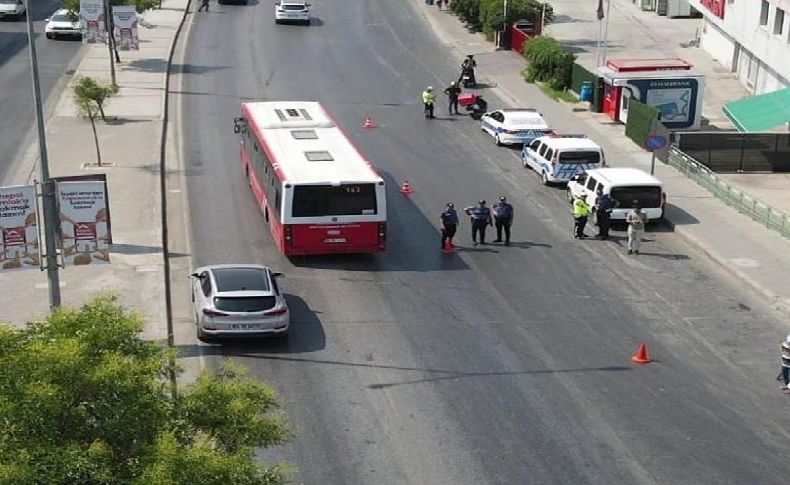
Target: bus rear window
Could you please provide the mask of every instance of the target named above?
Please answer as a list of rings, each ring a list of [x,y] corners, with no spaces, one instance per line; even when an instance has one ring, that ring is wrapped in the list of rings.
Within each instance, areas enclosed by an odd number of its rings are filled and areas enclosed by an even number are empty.
[[[292,217],[311,217],[357,215],[375,215],[377,211],[375,184],[369,183],[361,184],[347,184],[338,186],[326,185],[298,185],[294,187]]]
[[[600,163],[601,157],[599,152],[595,151],[562,151],[559,156],[559,162],[562,163],[574,164],[585,163]]]
[[[661,188],[656,186],[629,186],[627,187],[615,187],[611,189],[610,195],[619,202],[619,208],[632,208],[638,205],[643,208],[654,208],[661,207]]]

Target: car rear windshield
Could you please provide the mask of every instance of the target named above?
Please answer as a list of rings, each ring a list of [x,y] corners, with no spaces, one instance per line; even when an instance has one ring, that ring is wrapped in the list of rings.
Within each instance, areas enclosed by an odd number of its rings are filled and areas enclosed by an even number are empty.
[[[51,19],[52,21],[57,22],[74,22],[76,21],[76,17],[68,14],[57,14],[59,15],[54,15]]]
[[[217,286],[217,291],[221,292],[240,291],[270,291],[269,283],[265,270],[257,268],[247,268],[240,267],[236,268],[230,268],[212,269]]]
[[[574,164],[585,163],[600,163],[600,153],[596,151],[564,151],[560,153],[559,160],[560,163],[570,163]]]
[[[377,213],[377,206],[375,184],[371,183],[362,183],[360,184],[346,184],[338,186],[326,185],[301,185],[294,188],[292,217],[310,217],[356,215],[373,215]]]
[[[240,313],[249,312],[261,312],[273,308],[276,303],[276,296],[259,296],[257,297],[218,297],[214,298],[214,305],[217,310],[228,312],[236,312]]]
[[[295,4],[285,4],[281,7],[285,10],[300,11],[306,9],[305,5]]]
[[[619,208],[632,208],[638,205],[643,208],[655,208],[661,206],[661,188],[654,186],[631,186],[629,187],[615,187],[611,189],[610,195],[619,202]]]

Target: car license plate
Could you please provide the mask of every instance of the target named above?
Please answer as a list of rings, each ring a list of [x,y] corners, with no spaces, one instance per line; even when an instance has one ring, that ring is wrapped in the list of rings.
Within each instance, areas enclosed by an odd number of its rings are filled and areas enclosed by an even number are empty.
[[[326,243],[344,243],[346,242],[346,238],[328,238],[323,240]]]
[[[258,329],[260,329],[262,325],[260,324],[231,324],[231,329],[236,330]]]

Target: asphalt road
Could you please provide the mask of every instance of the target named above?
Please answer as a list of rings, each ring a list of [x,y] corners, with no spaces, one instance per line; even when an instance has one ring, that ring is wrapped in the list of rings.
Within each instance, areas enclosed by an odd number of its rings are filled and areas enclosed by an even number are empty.
[[[24,19],[17,20],[3,19],[0,24],[0,181],[3,181],[7,172],[28,147],[28,142],[34,142],[35,116],[26,24]],[[42,98],[45,103],[72,62],[82,45],[79,41],[46,39],[44,35],[44,19],[58,8],[57,2],[47,0],[43,2],[33,2],[29,13],[34,21],[34,29],[38,34],[36,40]]]
[[[279,389],[297,435],[289,445],[260,453],[265,462],[286,459],[298,467],[297,482],[312,484],[601,484],[782,483],[789,475],[787,402],[773,379],[778,370],[779,342],[786,331],[778,315],[670,233],[655,228],[639,257],[626,257],[622,230],[614,242],[576,241],[571,236],[571,219],[562,189],[541,187],[536,175],[520,167],[515,151],[497,147],[468,116],[424,121],[419,96],[426,84],[437,86],[456,75],[456,61],[406,1],[316,0],[311,27],[274,25],[270,3],[217,7],[196,17],[186,52],[181,117],[187,172],[192,251],[195,265],[236,261],[266,263],[283,272],[294,319],[290,343],[260,342],[199,347],[213,366],[226,357],[238,360]],[[389,250],[384,255],[284,259],[276,250],[242,175],[232,121],[244,99],[314,99],[322,101],[380,169],[389,184]],[[500,194],[508,195],[516,207],[513,246],[470,247],[468,223],[463,223],[457,241],[462,246],[454,256],[438,252],[438,211],[450,200],[462,207],[482,197],[492,201]],[[657,361],[645,366],[631,365],[630,356],[644,341]],[[403,178],[411,181],[417,192],[407,199],[395,190]],[[360,127],[369,114],[380,128],[367,131]],[[489,107],[499,104],[494,90],[488,89]]]

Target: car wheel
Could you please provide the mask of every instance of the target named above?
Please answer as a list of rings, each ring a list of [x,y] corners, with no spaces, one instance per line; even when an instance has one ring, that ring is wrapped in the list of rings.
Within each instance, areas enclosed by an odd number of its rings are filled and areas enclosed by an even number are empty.
[[[503,146],[503,145],[500,139],[499,134],[496,134],[495,137],[495,141],[497,146]]]
[[[196,326],[197,328],[197,332],[196,330],[197,338],[197,339],[203,342],[207,342],[211,341],[211,338],[207,335],[204,332],[202,328],[198,322]]]
[[[54,37],[52,33],[46,33],[46,38],[49,39],[53,39]]]
[[[277,19],[275,19],[275,24],[280,24],[281,22],[281,20]]]
[[[548,179],[547,174],[544,170],[541,175],[541,180],[543,185],[547,186],[551,183],[550,182]]]

